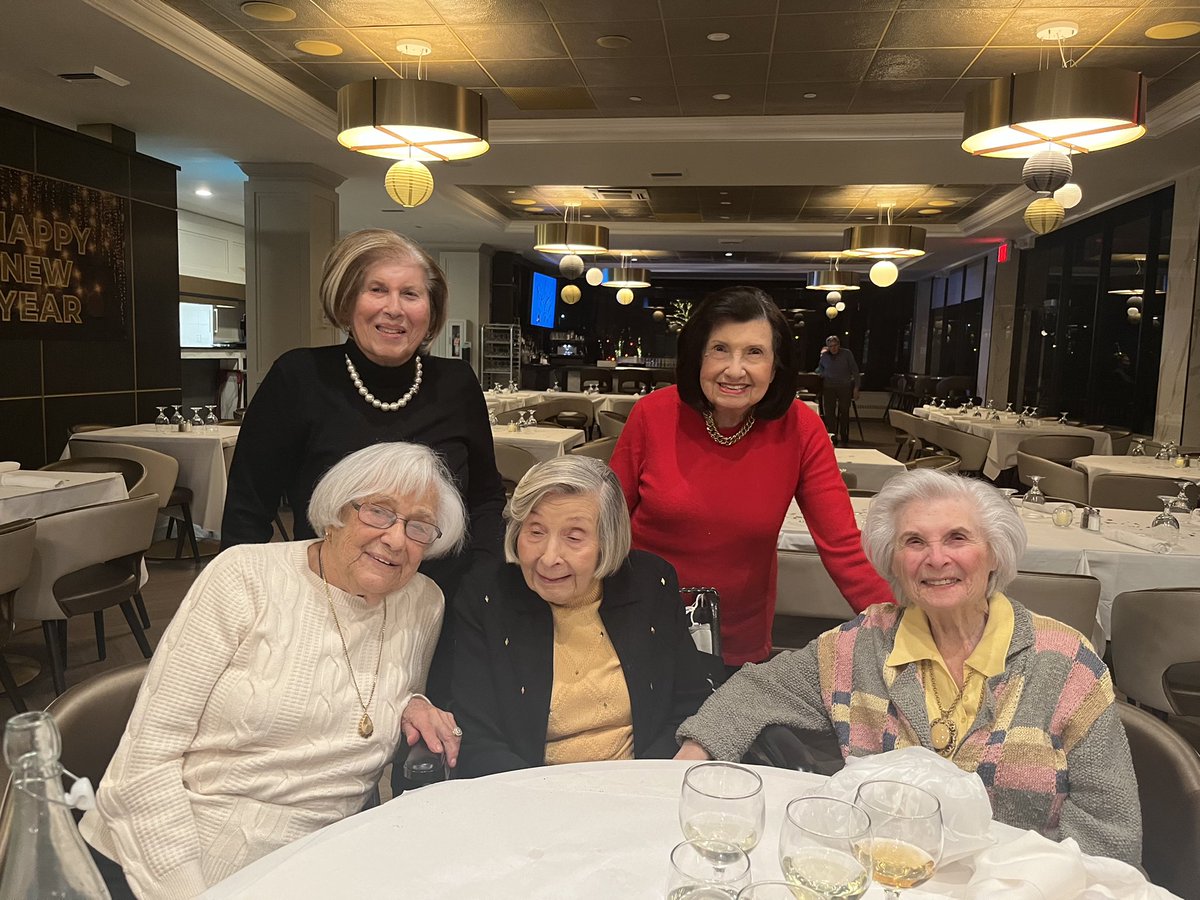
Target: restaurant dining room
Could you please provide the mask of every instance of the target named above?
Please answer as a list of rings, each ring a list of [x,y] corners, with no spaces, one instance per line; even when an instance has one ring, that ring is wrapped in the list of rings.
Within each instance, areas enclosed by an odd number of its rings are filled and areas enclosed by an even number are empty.
[[[428,895],[451,900],[716,900],[1200,898],[1200,0],[0,0],[0,705],[5,706],[0,814],[0,899]]]

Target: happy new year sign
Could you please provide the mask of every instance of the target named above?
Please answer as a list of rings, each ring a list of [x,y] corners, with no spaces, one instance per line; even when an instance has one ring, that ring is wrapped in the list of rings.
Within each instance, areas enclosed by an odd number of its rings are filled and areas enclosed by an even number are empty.
[[[127,335],[129,201],[112,194],[10,168],[0,167],[0,338],[15,338],[119,340]]]

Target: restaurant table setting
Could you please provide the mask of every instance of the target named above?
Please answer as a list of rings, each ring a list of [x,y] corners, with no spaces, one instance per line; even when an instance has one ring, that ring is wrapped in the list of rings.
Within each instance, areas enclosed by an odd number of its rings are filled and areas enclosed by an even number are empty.
[[[22,518],[36,518],[67,510],[127,498],[127,491],[123,477],[118,473],[21,470],[16,462],[0,462],[0,524]]]
[[[769,896],[750,885],[783,880],[787,871],[795,884],[811,884],[845,868],[856,882],[849,893],[799,893],[804,897],[885,897],[885,884],[905,880],[883,866],[896,850],[923,847],[924,864],[899,896],[906,900],[936,897],[997,897],[999,888],[1026,890],[1028,898],[1148,900],[1173,897],[1122,862],[1083,855],[1072,840],[1060,843],[993,821],[983,783],[928,750],[910,748],[852,761],[832,778],[780,768],[658,760],[587,763],[524,769],[471,780],[451,780],[405,793],[385,805],[349,818],[273,852],[208,890],[208,898],[375,896],[427,896],[450,900],[729,900]],[[824,837],[832,828],[806,829],[805,806],[828,826],[838,808],[848,809],[861,824],[867,811],[870,837],[834,850]],[[924,822],[893,802],[917,795],[937,799]],[[746,797],[739,782],[758,786]]]
[[[1088,489],[1090,494],[1092,480],[1099,475],[1114,475],[1176,479],[1195,483],[1200,481],[1200,466],[1184,464],[1192,461],[1178,456],[1175,461],[1162,460],[1153,456],[1145,455],[1137,456],[1089,455],[1075,458],[1071,462],[1071,466],[1085,474],[1088,480]]]
[[[513,427],[502,425],[492,426],[493,443],[519,447],[528,451],[540,462],[564,455],[572,448],[585,442],[585,436],[582,430],[557,427],[525,426],[517,426],[514,422]]]
[[[849,448],[835,448],[835,454],[839,467],[857,476],[856,488],[877,491],[881,489],[886,481],[895,475],[907,470],[905,465],[897,460],[875,449]]]

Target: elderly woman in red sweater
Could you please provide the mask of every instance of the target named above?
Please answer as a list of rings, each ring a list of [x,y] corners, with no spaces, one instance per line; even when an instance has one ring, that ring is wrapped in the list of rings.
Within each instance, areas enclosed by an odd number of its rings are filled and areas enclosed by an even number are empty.
[[[796,399],[791,329],[773,299],[754,287],[731,287],[712,293],[698,306],[679,337],[677,386],[659,390],[635,404],[610,461],[621,482],[631,514],[634,546],[662,556],[677,569],[681,583],[717,588],[721,595],[722,652],[727,667],[766,660],[771,648],[771,626],[775,608],[777,536],[790,502],[794,497],[803,513],[826,568],[855,612],[892,599],[891,591],[865,558],[848,496],[825,427],[818,416]]]

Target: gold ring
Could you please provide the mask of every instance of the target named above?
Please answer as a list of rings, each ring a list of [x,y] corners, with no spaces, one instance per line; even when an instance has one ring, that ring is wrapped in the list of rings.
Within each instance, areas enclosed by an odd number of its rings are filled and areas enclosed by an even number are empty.
[[[464,734],[461,728],[456,726],[451,732],[454,737],[460,737]]]

